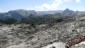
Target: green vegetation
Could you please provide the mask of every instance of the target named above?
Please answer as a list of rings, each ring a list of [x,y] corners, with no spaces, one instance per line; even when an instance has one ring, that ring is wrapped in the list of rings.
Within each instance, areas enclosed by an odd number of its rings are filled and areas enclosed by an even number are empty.
[[[14,18],[8,18],[4,20],[4,23],[8,24],[12,24],[17,22],[18,21]]]

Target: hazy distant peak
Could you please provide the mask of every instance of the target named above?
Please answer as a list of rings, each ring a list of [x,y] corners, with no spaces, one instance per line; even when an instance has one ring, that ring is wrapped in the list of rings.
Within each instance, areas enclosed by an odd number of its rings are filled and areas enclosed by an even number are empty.
[[[74,11],[67,8],[62,12],[66,14],[74,13]]]

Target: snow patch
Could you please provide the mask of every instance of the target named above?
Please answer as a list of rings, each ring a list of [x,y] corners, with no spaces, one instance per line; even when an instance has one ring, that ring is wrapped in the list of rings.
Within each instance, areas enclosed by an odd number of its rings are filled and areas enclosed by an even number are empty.
[[[85,46],[85,41],[84,41],[80,43],[75,45],[76,46],[78,46],[84,44]]]
[[[48,45],[44,47],[41,48],[65,48],[66,44],[62,42],[55,42],[55,43]]]
[[[18,45],[13,45],[6,47],[9,48],[25,48],[26,46],[26,44],[24,43],[22,43]]]

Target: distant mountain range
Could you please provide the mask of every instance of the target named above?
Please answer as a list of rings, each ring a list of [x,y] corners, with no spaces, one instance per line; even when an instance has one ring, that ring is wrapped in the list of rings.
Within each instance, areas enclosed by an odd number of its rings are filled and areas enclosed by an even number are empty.
[[[17,19],[22,18],[24,18],[30,15],[30,14],[35,15],[37,13],[33,10],[25,10],[19,9],[21,10],[15,10],[9,11],[5,13],[1,13],[0,16],[0,18],[4,19],[2,18],[12,17]]]
[[[57,14],[58,13],[69,14],[76,13],[74,12],[76,11],[73,11],[67,8],[67,10],[66,8],[63,12],[63,10],[51,11],[41,11],[29,10],[25,10],[21,9],[17,10],[12,10],[4,13],[0,13],[0,19],[3,19],[11,17],[14,18],[19,19],[29,17],[30,15],[35,16],[40,16],[48,14]],[[80,12],[76,12],[77,13],[80,14],[78,13],[82,14]]]

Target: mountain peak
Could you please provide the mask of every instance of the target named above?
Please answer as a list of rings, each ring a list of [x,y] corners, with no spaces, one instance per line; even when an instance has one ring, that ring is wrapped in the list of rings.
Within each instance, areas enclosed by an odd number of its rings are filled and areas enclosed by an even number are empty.
[[[71,10],[68,8],[64,9],[67,10]]]
[[[68,14],[74,13],[74,11],[67,8],[63,11],[63,13]]]

